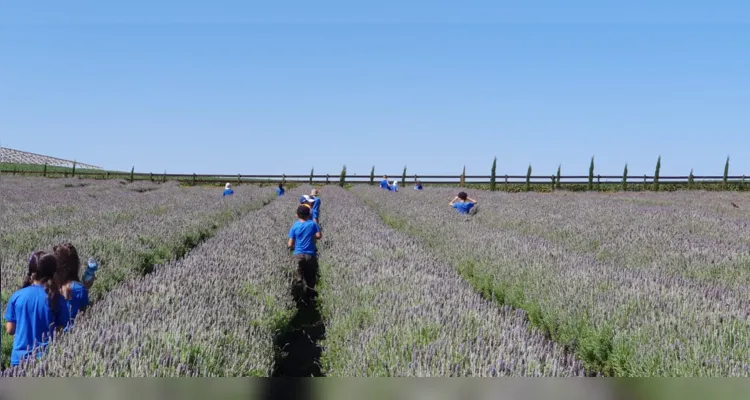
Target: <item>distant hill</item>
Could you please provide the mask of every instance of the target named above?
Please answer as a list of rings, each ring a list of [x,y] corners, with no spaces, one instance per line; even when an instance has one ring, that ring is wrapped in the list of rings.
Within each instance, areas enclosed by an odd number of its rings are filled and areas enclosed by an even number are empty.
[[[23,151],[0,147],[0,162],[8,164],[28,164],[43,165],[72,168],[74,163],[74,161],[67,160]],[[92,165],[79,162],[75,162],[76,168],[101,170],[102,167]]]

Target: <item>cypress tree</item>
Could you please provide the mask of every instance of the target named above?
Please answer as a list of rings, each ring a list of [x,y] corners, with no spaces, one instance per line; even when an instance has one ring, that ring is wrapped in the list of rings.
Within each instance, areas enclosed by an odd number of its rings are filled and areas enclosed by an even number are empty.
[[[406,183],[406,179],[407,167],[405,164],[402,174],[401,186],[404,187]]]
[[[465,187],[465,167],[464,165],[460,180],[460,187]]]
[[[593,186],[594,168],[594,157],[592,156],[589,169],[588,184],[588,189],[589,191],[593,190]]]
[[[654,191],[659,191],[659,181],[660,165],[661,165],[660,161],[661,157],[659,156],[657,160],[654,177]]]
[[[556,188],[560,189],[561,185],[560,181],[561,177],[561,165],[559,165],[557,170],[556,183]]]
[[[495,157],[491,168],[490,185],[490,190],[495,192],[496,188],[496,164],[497,158]]]
[[[76,163],[76,161],[73,162],[72,172],[72,176],[75,177]]]
[[[688,179],[688,188],[691,189],[693,188],[694,182],[694,178],[693,169],[691,169]]]
[[[314,172],[314,167],[312,168],[311,169],[309,180],[309,182],[312,186],[313,182]]]
[[[346,165],[344,165],[341,171],[340,176],[339,185],[340,187],[344,187],[345,183],[346,171]]]
[[[134,165],[131,170],[130,179],[131,183],[133,182],[134,178]]]
[[[724,168],[723,179],[723,184],[726,189],[728,182],[729,162],[729,157],[727,157]]]
[[[529,166],[527,170],[526,181],[526,190],[528,193],[531,189],[530,179],[532,171],[532,168],[530,163]]]
[[[46,177],[47,175],[47,163],[45,162],[43,169],[43,176]]]
[[[627,184],[628,168],[627,163],[626,163],[624,168],[622,180],[622,190],[625,191],[627,190]]]
[[[375,166],[373,165],[371,169],[370,175],[370,179],[369,184],[372,185],[374,184],[374,178],[375,170]]]

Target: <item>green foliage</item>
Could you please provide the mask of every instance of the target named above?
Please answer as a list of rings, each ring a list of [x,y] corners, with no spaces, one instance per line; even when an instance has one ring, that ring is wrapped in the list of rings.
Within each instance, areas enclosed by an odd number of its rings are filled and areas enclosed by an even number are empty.
[[[593,190],[593,186],[594,168],[594,157],[592,156],[589,169],[588,182],[588,189],[589,191]]]
[[[727,184],[729,169],[729,157],[727,157],[724,168],[723,177],[722,181],[725,187]]]
[[[370,172],[370,177],[369,184],[372,185],[374,184],[375,168],[375,166],[373,165]]]
[[[694,180],[693,169],[691,169],[688,180],[688,189],[692,189],[694,184]]]
[[[657,162],[655,170],[653,186],[654,191],[659,191],[659,176],[661,164],[661,157],[659,156],[657,160]]]
[[[310,185],[311,184],[313,184],[314,170],[314,168],[315,167],[311,168],[309,180]]]
[[[532,168],[530,163],[527,170],[526,179],[526,190],[527,192],[531,190],[531,184],[530,179],[532,172]]]
[[[627,191],[627,184],[628,168],[627,163],[626,163],[624,168],[622,180],[622,189],[623,191]]]
[[[72,168],[72,176],[75,177],[76,166],[76,162],[74,160]]]
[[[495,157],[491,168],[490,188],[491,192],[496,190],[496,164],[497,158]]]
[[[556,181],[556,187],[558,190],[561,186],[560,179],[561,181],[561,165],[559,165],[557,170]]]
[[[131,184],[133,182],[134,178],[134,165],[131,170],[130,177]]]
[[[405,187],[406,181],[407,166],[405,165],[403,169],[401,183],[402,188],[404,185]]]
[[[462,172],[460,180],[460,187],[465,187],[465,181],[466,169],[464,165]]]
[[[344,165],[341,171],[339,181],[339,185],[340,187],[344,187],[345,183],[346,171],[346,165]]]

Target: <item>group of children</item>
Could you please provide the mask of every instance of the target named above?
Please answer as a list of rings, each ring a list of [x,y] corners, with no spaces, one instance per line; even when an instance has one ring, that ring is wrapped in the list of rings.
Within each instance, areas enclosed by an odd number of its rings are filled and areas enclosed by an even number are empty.
[[[12,294],[5,309],[6,332],[13,337],[13,343],[10,366],[16,366],[35,355],[38,359],[43,355],[47,346],[57,333],[69,330],[79,312],[83,311],[89,304],[88,292],[96,279],[94,275],[88,276],[83,281],[80,277],[80,259],[76,248],[71,243],[63,243],[53,247],[52,253],[37,251],[31,254],[28,260],[28,270],[21,289]]]
[[[398,184],[399,184],[397,180],[395,180],[391,183],[389,183],[388,178],[387,176],[383,176],[383,178],[380,183],[380,187],[381,189],[391,191],[398,192]],[[423,188],[421,181],[416,181],[414,188],[416,190],[422,190]]]

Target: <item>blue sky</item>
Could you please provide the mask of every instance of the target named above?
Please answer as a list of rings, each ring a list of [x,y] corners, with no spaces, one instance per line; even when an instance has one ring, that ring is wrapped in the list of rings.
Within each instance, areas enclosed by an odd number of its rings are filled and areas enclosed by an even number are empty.
[[[465,164],[468,174],[488,174],[493,157],[498,156],[498,174],[524,174],[530,162],[535,176],[553,174],[560,163],[564,174],[586,174],[591,156],[595,156],[597,173],[619,175],[627,161],[631,175],[652,174],[658,154],[662,156],[662,175],[686,175],[693,167],[697,175],[722,175],[725,157],[731,156],[730,174],[750,173],[750,2],[735,0],[719,2],[635,1],[465,1],[302,2],[276,6],[246,1],[125,1],[3,2],[0,18],[0,145],[95,164],[111,169],[180,173],[308,173],[313,165],[318,173],[338,173],[344,163],[350,173],[367,174],[373,164],[377,173],[399,173],[406,164],[410,174],[458,174]]]

